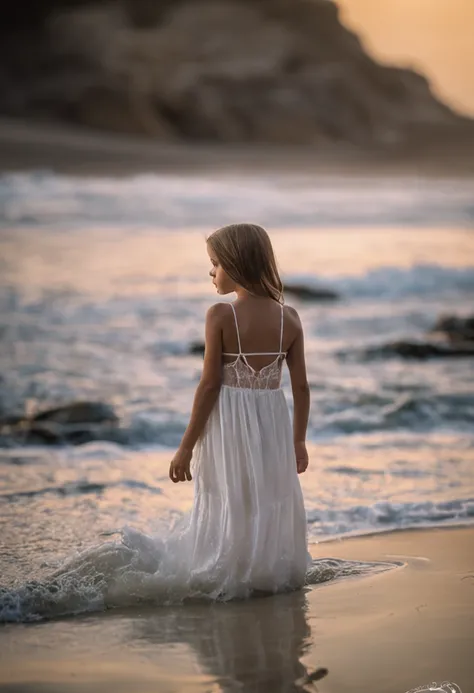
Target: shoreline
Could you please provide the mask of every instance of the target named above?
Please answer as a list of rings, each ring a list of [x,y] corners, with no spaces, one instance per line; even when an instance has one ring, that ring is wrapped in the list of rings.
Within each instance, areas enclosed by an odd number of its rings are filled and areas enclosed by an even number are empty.
[[[449,522],[442,522],[438,524],[428,525],[416,525],[404,527],[394,527],[386,529],[373,529],[366,531],[351,533],[347,533],[336,535],[330,535],[321,539],[309,542],[310,547],[314,545],[344,542],[351,541],[400,533],[443,531],[454,531],[458,529],[463,529],[474,528],[474,519],[462,521],[454,520],[451,525]]]
[[[132,690],[148,693],[159,691],[196,693],[243,690],[247,693],[305,691],[301,683],[306,673],[325,666],[329,674],[316,684],[319,693],[401,693],[447,681],[457,684],[462,693],[470,693],[474,680],[472,641],[474,634],[474,563],[472,557],[474,526],[399,531],[311,545],[313,557],[328,557],[328,551],[335,558],[362,561],[403,561],[402,565],[385,572],[329,581],[289,594],[224,604],[191,604],[180,607],[151,607],[146,605],[31,624],[6,625],[0,631],[0,691],[28,693],[123,693]]]
[[[459,138],[444,142],[435,139],[430,145],[422,145],[417,151],[405,144],[382,148],[362,149],[347,144],[329,144],[317,147],[282,145],[163,142],[136,136],[120,136],[110,133],[69,126],[61,123],[18,120],[0,117],[0,173],[45,169],[72,175],[93,175],[119,177],[148,172],[201,173],[218,172],[263,174],[277,172],[289,174],[362,176],[366,175],[399,176],[414,175],[429,178],[469,178],[474,176],[474,137]]]

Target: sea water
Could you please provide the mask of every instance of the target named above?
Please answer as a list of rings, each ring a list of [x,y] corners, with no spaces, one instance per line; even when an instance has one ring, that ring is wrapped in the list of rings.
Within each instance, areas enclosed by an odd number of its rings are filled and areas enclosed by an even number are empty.
[[[403,528],[474,521],[474,362],[472,358],[408,360],[386,354],[381,347],[396,340],[423,341],[442,313],[463,316],[474,313],[474,195],[471,181],[285,176],[142,175],[118,178],[69,177],[43,172],[3,175],[0,180],[0,244],[1,416],[31,415],[49,408],[85,400],[108,403],[118,416],[118,424],[93,441],[80,445],[26,445],[3,430],[0,452],[0,569],[2,590],[51,573],[63,560],[101,540],[100,533],[129,525],[147,532],[164,531],[191,506],[192,484],[174,486],[168,479],[168,463],[186,427],[203,357],[189,352],[191,344],[202,341],[206,309],[218,299],[209,277],[205,235],[224,223],[246,220],[262,224],[271,232],[283,279],[334,290],[340,300],[328,302],[305,302],[287,295],[286,301],[298,309],[304,326],[311,407],[308,434],[311,455],[310,468],[301,478],[311,541]],[[290,398],[289,376],[285,373],[282,385]],[[328,563],[331,576],[345,569]]]

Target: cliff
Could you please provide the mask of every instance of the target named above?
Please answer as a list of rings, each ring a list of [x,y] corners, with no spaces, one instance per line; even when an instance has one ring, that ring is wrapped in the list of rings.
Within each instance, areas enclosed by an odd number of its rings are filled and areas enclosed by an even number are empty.
[[[340,23],[336,4],[326,0],[126,0],[111,2],[71,2],[33,3],[28,16],[10,7],[0,46],[0,112],[9,116],[64,121],[114,132],[140,134],[162,140],[184,140],[310,144],[334,141],[364,146],[405,144],[427,129],[450,133],[467,122],[435,99],[425,78],[412,71],[379,65],[366,54],[358,38]]]

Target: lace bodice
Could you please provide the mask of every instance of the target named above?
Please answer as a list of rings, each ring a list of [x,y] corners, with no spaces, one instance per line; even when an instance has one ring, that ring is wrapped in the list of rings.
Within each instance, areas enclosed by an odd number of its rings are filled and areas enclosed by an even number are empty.
[[[242,388],[260,390],[274,390],[279,388],[281,379],[282,365],[284,359],[284,355],[278,355],[276,359],[272,362],[258,371],[254,370],[240,355],[234,362],[223,364],[223,384],[235,388]]]
[[[238,354],[223,353],[226,356],[236,356],[235,360],[231,362],[223,364],[223,385],[236,388],[259,390],[275,390],[280,388],[282,365],[287,353],[282,351],[283,331],[283,305],[281,309],[280,348],[279,352],[258,352],[246,353],[242,352],[239,329],[236,312],[232,302],[230,305],[233,311],[236,328],[239,350]],[[255,370],[247,361],[247,356],[258,356],[262,355],[275,356],[274,360],[259,370]]]

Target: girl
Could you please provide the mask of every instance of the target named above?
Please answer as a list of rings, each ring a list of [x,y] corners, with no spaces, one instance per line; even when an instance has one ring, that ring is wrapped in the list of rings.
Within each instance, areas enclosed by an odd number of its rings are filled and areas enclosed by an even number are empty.
[[[196,473],[194,504],[184,536],[188,556],[191,584],[212,586],[212,594],[220,598],[243,597],[257,591],[274,592],[301,587],[304,583],[309,557],[306,540],[306,518],[298,474],[307,470],[308,458],[305,441],[309,410],[309,390],[306,374],[302,326],[296,311],[283,305],[283,290],[269,237],[263,228],[252,224],[235,224],[217,230],[206,241],[212,267],[209,273],[218,293],[223,295],[235,292],[237,297],[234,303],[216,303],[206,312],[205,351],[202,376],[196,392],[190,421],[179,448],[170,465],[169,476],[174,483],[192,479],[190,465],[192,457]],[[285,358],[289,367],[294,401],[293,432],[285,398],[280,386],[282,365]]]
[[[123,606],[146,600],[167,604],[191,598],[226,599],[300,588],[304,583],[309,560],[306,539],[306,518],[298,476],[308,465],[305,439],[309,409],[309,390],[306,377],[302,328],[296,311],[283,305],[281,285],[269,237],[259,225],[241,224],[221,228],[208,238],[207,247],[212,266],[210,275],[219,294],[237,293],[235,303],[217,303],[209,309],[206,320],[206,343],[202,377],[196,393],[191,418],[179,448],[169,467],[173,482],[191,480],[190,463],[194,457],[196,476],[193,510],[163,535],[148,535],[129,526],[103,533],[122,537],[78,552],[51,576],[54,589],[39,587],[38,594],[27,591],[15,598],[15,607],[46,615],[107,606]],[[282,363],[286,359],[290,371],[294,401],[293,433],[287,405],[280,384]]]

